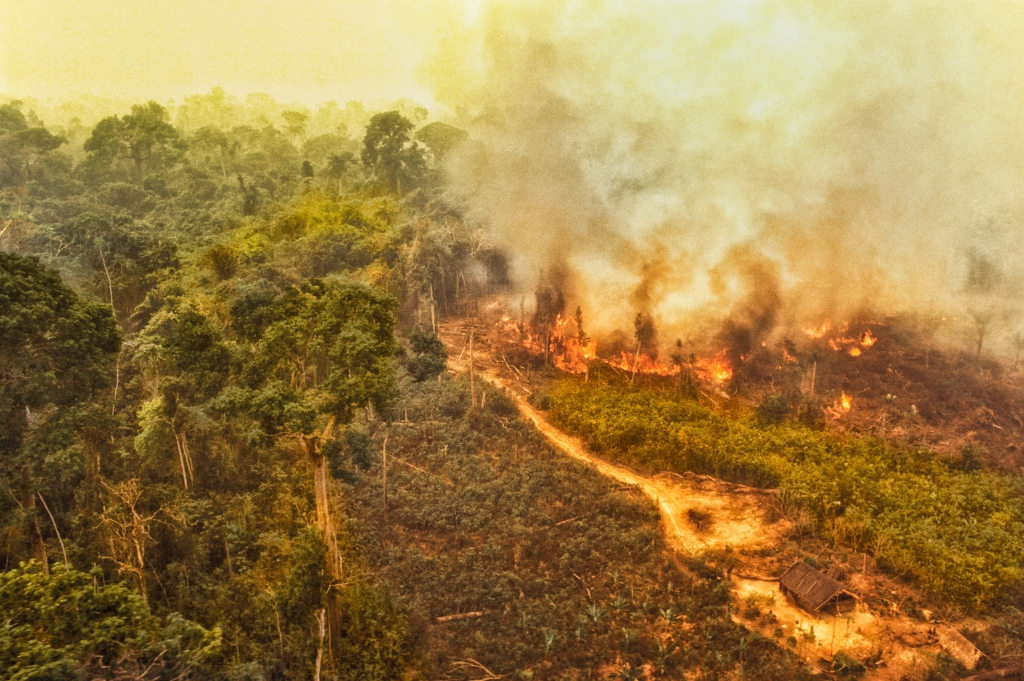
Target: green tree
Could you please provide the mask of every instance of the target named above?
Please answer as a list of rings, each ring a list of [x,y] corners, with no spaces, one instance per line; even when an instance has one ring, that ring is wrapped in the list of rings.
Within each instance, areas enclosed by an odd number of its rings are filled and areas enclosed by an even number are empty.
[[[0,513],[7,531],[25,538],[33,557],[45,566],[48,559],[35,507],[41,482],[36,473],[45,463],[48,452],[43,448],[26,446],[26,439],[43,437],[48,424],[64,415],[66,410],[89,401],[97,391],[108,386],[111,378],[111,365],[120,345],[120,335],[109,306],[83,299],[62,282],[57,272],[46,268],[35,258],[0,252],[0,421],[0,486],[6,488],[0,499]],[[12,499],[17,501],[17,507],[9,506]]]
[[[195,432],[206,419],[201,407],[221,391],[231,370],[230,352],[222,340],[220,331],[201,313],[192,306],[173,300],[156,314],[136,340],[135,362],[142,366],[146,384],[155,386],[152,399],[139,410],[139,424],[142,430],[135,442],[136,450],[152,459],[176,459],[185,490],[193,484],[196,472],[189,445],[190,431]]]
[[[109,218],[93,213],[84,213],[54,229],[54,240],[66,245],[65,257],[77,258],[80,264],[88,273],[88,289],[90,293],[111,304],[120,320],[127,325],[142,320],[131,318],[137,307],[160,280],[179,267],[176,243],[149,235],[130,218],[123,216]]]
[[[409,372],[416,382],[420,382],[434,378],[444,372],[447,366],[447,352],[445,346],[436,333],[422,331],[418,329],[409,334],[410,343],[415,356],[408,361],[407,366]]]
[[[356,164],[356,157],[350,152],[344,152],[340,154],[331,155],[327,163],[326,172],[327,176],[338,182],[338,192],[340,196],[343,193],[345,180],[349,172],[349,169]]]
[[[309,117],[304,113],[296,111],[286,111],[282,113],[282,117],[285,121],[286,130],[289,136],[296,141],[304,137],[306,130],[306,124]]]
[[[83,144],[94,168],[110,169],[119,160],[131,161],[136,179],[141,179],[147,171],[164,169],[165,161],[183,147],[176,130],[169,122],[168,112],[156,102],[151,101],[144,105],[133,105],[131,113],[120,118],[113,116],[101,120],[95,127],[90,138]]]
[[[235,325],[259,336],[252,346],[241,378],[243,385],[228,390],[220,402],[226,411],[242,411],[251,417],[262,440],[293,443],[313,466],[317,522],[327,545],[327,574],[332,583],[341,579],[341,562],[328,496],[328,464],[323,452],[325,443],[334,439],[338,427],[351,422],[357,408],[384,410],[396,390],[392,360],[398,349],[394,334],[396,300],[365,286],[331,280],[314,279],[299,287],[289,288],[270,301],[251,298],[246,305],[233,309],[246,317]],[[333,650],[340,650],[341,617],[335,589],[327,597],[327,621]]]
[[[465,130],[440,122],[434,122],[420,128],[415,135],[416,140],[422,141],[434,158],[436,163],[441,163],[449,153],[469,139],[469,135]]]
[[[238,145],[237,141],[232,143],[224,132],[216,128],[206,126],[196,131],[189,140],[189,148],[191,153],[202,154],[207,164],[215,160],[222,176],[227,178],[227,170],[226,161],[233,153]]]
[[[32,127],[20,110],[17,102],[0,106],[0,189],[22,185],[31,180],[33,167],[40,158],[64,144],[65,140],[50,133],[42,125]]]
[[[414,127],[412,122],[402,116],[397,111],[375,114],[367,127],[362,154],[362,160],[365,167],[376,175],[387,188],[401,197],[403,186],[408,189],[417,185],[422,178],[426,168],[423,149],[409,136]]]
[[[174,613],[163,619],[152,615],[141,597],[121,584],[97,585],[98,573],[84,573],[60,565],[49,575],[35,563],[23,563],[17,568],[0,573],[0,609],[5,623],[0,628],[0,676],[11,681],[76,681],[80,679],[178,679],[207,678],[220,646],[220,630],[210,631]]]

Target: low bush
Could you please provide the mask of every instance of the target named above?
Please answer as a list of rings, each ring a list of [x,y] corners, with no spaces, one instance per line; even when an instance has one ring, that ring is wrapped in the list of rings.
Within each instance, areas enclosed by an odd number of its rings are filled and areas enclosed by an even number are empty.
[[[562,428],[585,439],[594,450],[611,459],[651,471],[689,470],[755,486],[782,488],[785,496],[808,512],[823,535],[859,550],[872,550],[881,565],[894,573],[909,575],[931,592],[960,604],[981,607],[1019,587],[1024,577],[1024,490],[1019,480],[1000,474],[950,465],[923,448],[898,448],[875,438],[820,430],[788,421],[769,426],[760,411],[777,414],[778,408],[725,416],[702,404],[650,388],[566,379],[552,391],[551,418]]]

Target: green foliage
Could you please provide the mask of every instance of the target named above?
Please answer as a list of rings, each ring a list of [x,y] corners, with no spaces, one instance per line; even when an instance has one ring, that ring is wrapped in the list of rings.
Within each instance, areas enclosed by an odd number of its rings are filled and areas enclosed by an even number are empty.
[[[327,458],[330,471],[334,478],[348,482],[353,482],[353,471],[364,471],[369,469],[377,455],[375,446],[371,438],[364,432],[355,428],[347,428],[343,436],[326,442],[323,447],[322,454]]]
[[[277,607],[281,615],[289,622],[309,622],[316,611],[323,607],[328,584],[326,572],[326,547],[317,530],[309,527],[300,531],[292,543],[293,558],[288,576],[284,582],[284,588],[277,594]]]
[[[82,417],[90,411],[86,403],[110,384],[110,366],[122,341],[109,307],[82,298],[61,281],[59,274],[41,265],[38,259],[0,252],[0,440],[0,535],[6,539],[0,550],[7,560],[24,556],[26,546],[34,557],[45,564],[46,554],[36,502],[42,492],[53,499],[51,492],[67,495],[82,467],[82,460],[66,447],[82,427]]]
[[[356,485],[379,458],[377,447],[358,426],[342,425],[371,404],[381,414],[394,394],[395,314],[433,286],[444,305],[472,274],[453,275],[473,260],[473,236],[442,203],[428,211],[390,196],[365,199],[366,171],[355,156],[360,144],[343,130],[363,127],[371,116],[360,107],[289,112],[263,96],[242,103],[215,92],[179,107],[176,127],[158,104],[137,105],[128,115],[107,117],[91,130],[73,125],[67,133],[76,148],[61,154],[60,141],[14,103],[0,107],[0,279],[0,418],[0,560],[11,566],[29,557],[100,566],[96,584],[128,579],[161,618],[176,611],[223,634],[225,655],[203,678],[311,678],[319,649],[325,676],[395,678],[403,673],[411,642],[410,628],[389,593],[359,571],[360,548],[340,534],[346,577],[329,585],[343,612],[344,659],[326,654],[318,632],[326,590],[323,539],[309,526],[316,521],[312,470],[319,450],[335,475]],[[402,189],[421,184],[423,149],[399,131]],[[338,423],[331,438],[321,437],[332,415]],[[297,455],[301,442],[312,456]]]
[[[867,671],[867,667],[862,663],[844,651],[840,650],[835,653],[832,660],[832,667],[838,678],[848,681],[854,681],[864,675]]]
[[[448,357],[446,348],[435,332],[424,332],[418,329],[412,332],[409,337],[411,347],[414,354],[407,362],[407,369],[415,381],[420,382],[435,378],[446,370]]]
[[[53,135],[41,125],[31,126],[17,103],[8,103],[0,107],[0,189],[24,185],[38,175],[37,167],[45,156],[59,147],[66,141],[62,137]]]
[[[109,170],[121,159],[131,160],[137,176],[141,178],[147,170],[158,169],[179,148],[177,130],[169,123],[167,110],[153,100],[146,104],[132,106],[131,113],[120,118],[113,116],[100,120],[84,147],[94,167]]]
[[[110,218],[91,212],[85,212],[54,227],[48,236],[48,244],[67,244],[63,249],[64,258],[70,261],[66,264],[82,275],[88,292],[113,306],[120,320],[135,322],[132,316],[151,290],[181,265],[175,243],[152,237],[146,225],[139,225],[126,215]]]
[[[792,410],[786,397],[780,394],[774,394],[765,398],[757,408],[757,416],[761,423],[765,425],[777,425],[783,422]]]
[[[876,439],[818,431],[791,422],[764,428],[757,416],[728,417],[698,403],[649,389],[565,380],[553,394],[552,418],[561,426],[582,437],[600,454],[649,470],[690,470],[752,485],[781,488],[787,497],[811,513],[821,533],[860,550],[872,550],[881,564],[898,573],[907,574],[934,593],[958,603],[981,607],[1019,587],[1024,576],[1024,493],[1018,480],[996,473],[957,470],[925,450],[894,447]]]
[[[84,573],[59,565],[48,575],[34,563],[23,564],[0,575],[0,675],[12,681],[142,678],[207,678],[208,664],[215,662],[221,643],[219,629],[210,631],[175,614],[162,618],[152,615],[140,596],[120,584],[99,586],[99,572]]]
[[[437,162],[443,162],[446,156],[469,139],[468,133],[464,130],[439,122],[434,122],[424,126],[416,131],[415,138],[424,143]]]
[[[373,586],[364,579],[356,579],[342,590],[340,608],[342,613],[341,632],[342,647],[337,656],[338,663],[336,669],[338,678],[347,681],[360,681],[364,679],[402,679],[412,652],[413,637],[403,613],[399,611],[389,593]]]
[[[43,266],[38,259],[0,252],[0,345],[3,349],[0,368],[5,378],[0,385],[0,420],[4,425],[0,441],[6,448],[16,448],[17,438],[27,426],[26,408],[39,410],[49,405],[64,406],[88,399],[98,389],[109,384],[108,365],[120,345],[120,336],[108,307],[82,298],[62,282],[58,273]]]
[[[393,335],[395,300],[364,286],[329,280],[312,280],[301,286],[287,289],[273,299],[266,300],[262,310],[252,304],[237,309],[247,317],[237,325],[241,328],[252,328],[254,316],[267,322],[259,346],[252,349],[243,368],[244,385],[234,388],[221,403],[224,408],[247,410],[259,423],[264,433],[271,435],[283,431],[310,433],[319,415],[332,416],[341,424],[351,420],[354,408],[371,404],[383,410],[394,391],[391,361],[398,347]]]
[[[362,163],[379,177],[389,191],[401,195],[404,187],[406,191],[415,187],[420,181],[426,169],[423,149],[409,136],[415,125],[397,111],[375,114],[367,127],[362,154]]]

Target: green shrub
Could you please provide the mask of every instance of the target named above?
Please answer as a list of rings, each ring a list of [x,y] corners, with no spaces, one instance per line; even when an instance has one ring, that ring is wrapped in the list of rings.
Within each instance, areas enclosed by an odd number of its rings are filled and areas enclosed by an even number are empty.
[[[610,458],[650,471],[690,470],[745,484],[780,488],[811,515],[819,531],[858,550],[873,550],[881,566],[909,575],[933,593],[961,604],[980,607],[1018,587],[1024,577],[1024,490],[1018,480],[1006,475],[951,466],[926,450],[895,447],[872,437],[839,434],[789,422],[765,427],[757,414],[726,416],[696,402],[651,389],[565,379],[552,393],[552,419],[561,427],[584,438],[593,449]]]
[[[786,397],[780,394],[775,394],[764,399],[757,409],[757,414],[760,421],[766,425],[776,425],[782,423],[792,411],[789,402]]]
[[[832,660],[832,668],[838,678],[847,681],[854,681],[864,675],[867,671],[867,667],[862,663],[844,651],[840,650],[835,653]]]
[[[447,364],[447,352],[443,343],[434,332],[427,333],[417,329],[410,334],[409,338],[414,355],[407,363],[407,369],[415,381],[420,382],[430,379],[435,378],[446,370]]]
[[[59,564],[47,575],[34,563],[22,563],[19,567],[0,574],[0,677],[15,681],[129,678],[133,670],[150,667],[154,678],[206,678],[207,663],[215,658],[221,641],[219,628],[210,631],[175,614],[162,618],[152,615],[142,597],[122,584],[100,586],[96,582],[101,572],[83,573]]]

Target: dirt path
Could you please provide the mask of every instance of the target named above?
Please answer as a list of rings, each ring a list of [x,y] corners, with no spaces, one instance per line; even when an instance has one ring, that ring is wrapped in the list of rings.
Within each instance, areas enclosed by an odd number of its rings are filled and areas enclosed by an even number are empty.
[[[561,452],[596,469],[603,475],[626,485],[635,486],[650,498],[660,509],[669,543],[676,550],[687,556],[697,556],[709,550],[742,550],[747,554],[774,547],[783,542],[791,529],[790,523],[780,517],[773,517],[770,508],[775,494],[771,491],[730,484],[707,476],[664,474],[646,476],[593,455],[582,440],[568,435],[553,425],[517,390],[493,371],[477,369],[475,376],[487,383],[502,389],[514,399],[521,413]],[[833,651],[842,649],[860,654],[869,654],[874,646],[869,638],[876,618],[864,609],[838,617],[827,616],[816,619],[792,605],[778,592],[778,581],[744,574],[741,566],[732,577],[736,593],[742,601],[754,596],[751,602],[774,617],[774,625],[782,628],[786,637],[793,636],[798,640],[798,650],[809,660],[831,656]],[[710,518],[709,526],[699,530],[689,516],[691,510]],[[450,363],[457,372],[468,371],[468,362],[452,359]]]

